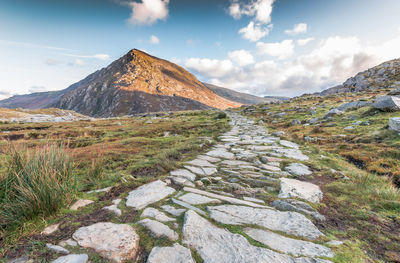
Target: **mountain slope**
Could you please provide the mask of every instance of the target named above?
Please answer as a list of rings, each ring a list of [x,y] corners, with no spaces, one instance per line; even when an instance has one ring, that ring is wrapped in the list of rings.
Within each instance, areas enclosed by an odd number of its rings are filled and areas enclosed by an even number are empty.
[[[90,75],[84,79],[72,85],[65,90],[53,92],[38,93],[13,97],[0,102],[0,107],[13,108],[21,107],[33,109],[51,107],[72,110],[89,116],[100,117],[106,117],[147,112],[203,109],[214,108],[223,109],[242,106],[242,104],[219,96],[203,84],[193,75],[181,67],[168,61],[154,57],[138,50],[134,49],[108,66]]]
[[[217,95],[208,89],[191,74],[181,67],[167,61],[149,55],[141,51],[134,49],[105,68],[99,71],[96,78],[73,90],[65,94],[54,106],[59,108],[72,110],[90,116],[105,117],[154,111],[186,110],[191,109],[203,109],[211,107],[216,108],[223,109],[240,106],[241,104],[225,99]]]
[[[237,102],[243,104],[250,105],[255,104],[266,103],[274,101],[278,101],[278,99],[272,98],[264,98],[244,93],[233,91],[233,90],[221,87],[206,83],[203,83],[206,87],[218,95],[229,100]]]
[[[383,63],[367,70],[359,73],[355,76],[348,79],[342,84],[325,90],[319,93],[314,94],[323,96],[347,92],[359,92],[364,91],[370,89],[377,89],[391,87],[395,88],[400,86],[400,59],[395,59]]]

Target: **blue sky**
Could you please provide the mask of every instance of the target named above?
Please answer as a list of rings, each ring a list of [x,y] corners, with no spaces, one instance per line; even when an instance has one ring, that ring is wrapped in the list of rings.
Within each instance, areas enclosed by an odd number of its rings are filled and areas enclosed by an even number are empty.
[[[94,71],[106,66],[133,48],[143,49],[153,55],[174,61],[193,73],[201,80],[233,89],[259,95],[287,95],[292,96],[320,90],[341,82],[356,73],[386,60],[400,57],[400,15],[400,1],[396,0],[248,0],[168,0],[0,0],[0,98],[31,92],[63,89]]]

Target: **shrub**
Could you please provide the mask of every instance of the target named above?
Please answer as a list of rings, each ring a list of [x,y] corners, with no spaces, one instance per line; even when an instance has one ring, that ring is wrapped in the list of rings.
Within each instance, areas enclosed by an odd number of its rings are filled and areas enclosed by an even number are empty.
[[[227,114],[224,112],[218,112],[216,116],[216,119],[222,119],[227,118]]]
[[[62,146],[48,145],[44,147],[31,150],[10,148],[8,168],[6,173],[0,180],[0,227],[5,229],[14,226],[23,224],[27,220],[33,219],[38,216],[48,216],[67,204],[71,199],[76,188],[76,183],[75,176],[72,170],[72,163]]]

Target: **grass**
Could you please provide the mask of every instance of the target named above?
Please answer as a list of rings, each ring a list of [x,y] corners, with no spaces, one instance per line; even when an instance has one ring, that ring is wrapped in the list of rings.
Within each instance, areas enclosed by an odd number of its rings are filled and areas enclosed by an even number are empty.
[[[44,147],[33,150],[10,148],[9,155],[8,168],[6,174],[0,180],[0,228],[6,229],[18,226],[29,220],[33,219],[38,216],[47,216],[53,214],[68,203],[73,196],[76,184],[71,162],[70,158],[66,155],[64,148],[54,145],[47,145]]]
[[[358,109],[350,109],[339,116],[334,116],[332,120],[326,120],[322,117],[330,110],[346,102],[358,100],[371,100],[389,91],[384,89],[360,93],[348,93],[324,97],[302,96],[281,104],[275,104],[251,106],[252,110],[238,109],[244,114],[257,120],[263,120],[269,131],[285,131],[285,139],[299,143],[311,158],[305,164],[313,168],[313,175],[299,179],[313,182],[320,185],[324,193],[324,200],[319,206],[319,211],[327,218],[326,222],[318,224],[320,229],[324,229],[324,233],[335,239],[348,240],[345,245],[335,248],[336,257],[333,262],[394,262],[400,255],[400,182],[399,178],[400,164],[400,137],[396,132],[388,130],[388,121],[390,117],[400,117],[400,112],[390,113],[377,111],[371,107],[366,107]],[[319,122],[312,124],[307,124],[311,118],[319,118]],[[282,118],[274,117],[279,112],[287,112]],[[348,126],[354,126],[355,130],[344,130]],[[314,139],[311,141],[305,141],[306,135]],[[293,124],[292,120],[299,120],[301,124]],[[361,121],[362,125],[354,125],[354,121]],[[311,115],[311,109],[315,109],[315,115]],[[365,121],[369,121],[369,125],[365,125]],[[331,172],[333,168],[338,172]]]
[[[76,211],[72,211],[66,208],[61,209],[49,216],[42,214],[26,221],[17,227],[9,228],[0,232],[0,258],[14,258],[26,255],[36,260],[44,259],[49,260],[55,259],[53,254],[42,251],[44,246],[37,246],[38,242],[49,242],[56,244],[60,241],[70,237],[79,226],[86,225],[105,220],[117,223],[126,223],[131,224],[139,220],[138,213],[124,206],[124,201],[120,204],[123,214],[121,218],[109,217],[101,208],[110,204],[111,200],[118,198],[124,198],[132,189],[159,178],[163,178],[168,175],[169,171],[181,166],[184,161],[192,159],[200,153],[208,150],[219,135],[229,129],[228,118],[216,111],[189,111],[163,114],[157,117],[125,117],[93,121],[79,121],[67,123],[0,123],[0,159],[0,174],[6,174],[9,160],[7,153],[8,144],[6,140],[12,140],[12,144],[17,148],[24,148],[29,152],[33,152],[50,144],[58,145],[63,143],[69,146],[63,149],[74,168],[73,173],[76,178],[76,191],[66,203],[71,203],[80,198],[96,200],[94,204]],[[39,234],[45,226],[56,223],[61,223],[63,229],[53,235],[44,237]],[[114,188],[108,193],[100,193],[86,194],[86,191],[99,189],[110,186]],[[145,248],[149,249],[154,241],[149,238],[142,240],[141,245]],[[148,253],[147,249],[142,250]]]

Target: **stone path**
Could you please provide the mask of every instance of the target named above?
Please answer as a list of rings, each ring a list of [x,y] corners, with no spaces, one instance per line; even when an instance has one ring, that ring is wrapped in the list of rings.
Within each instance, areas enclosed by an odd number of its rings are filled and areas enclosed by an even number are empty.
[[[294,176],[312,174],[312,170],[301,162],[310,158],[301,151],[301,146],[271,135],[262,127],[240,115],[230,114],[232,130],[219,137],[220,142],[211,150],[184,164],[182,168],[171,172],[167,179],[154,181],[131,191],[124,200],[115,199],[112,206],[104,208],[121,216],[120,203],[137,210],[141,220],[134,225],[103,222],[80,228],[71,236],[72,240],[59,244],[67,244],[76,241],[79,246],[93,249],[101,256],[115,262],[133,259],[137,256],[141,240],[134,227],[142,227],[155,239],[162,237],[168,239],[171,245],[153,248],[146,262],[163,263],[175,262],[194,263],[194,250],[205,263],[262,262],[295,262],[302,263],[315,262],[326,263],[335,255],[330,248],[319,241],[324,235],[312,222],[325,219],[310,204],[322,201],[323,194],[317,185],[289,178]],[[61,255],[55,262],[85,262],[89,260],[87,255]],[[282,167],[282,162],[289,165]],[[270,199],[276,199],[271,204]]]

